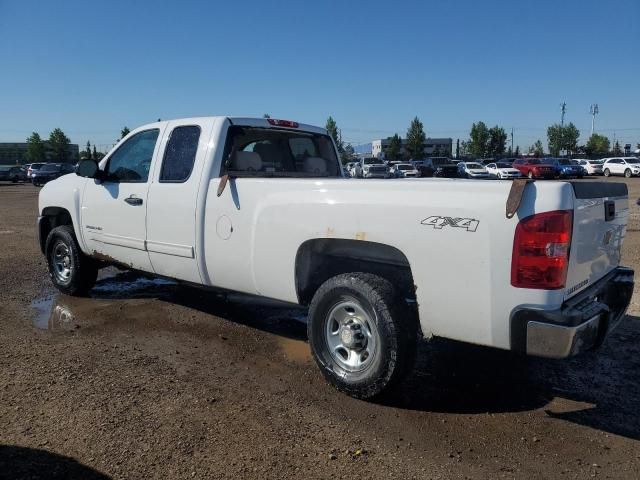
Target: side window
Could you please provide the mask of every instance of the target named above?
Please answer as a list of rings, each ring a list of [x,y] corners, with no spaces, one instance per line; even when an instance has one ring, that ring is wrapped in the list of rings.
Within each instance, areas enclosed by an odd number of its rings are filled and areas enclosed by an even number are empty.
[[[169,182],[178,183],[185,182],[191,175],[197,152],[200,134],[200,126],[180,126],[173,129],[166,147],[162,164],[162,169],[160,175],[160,182]]]
[[[151,129],[136,134],[119,147],[110,158],[105,170],[109,180],[124,183],[143,183],[147,182],[151,163],[156,143],[159,133],[159,129]]]

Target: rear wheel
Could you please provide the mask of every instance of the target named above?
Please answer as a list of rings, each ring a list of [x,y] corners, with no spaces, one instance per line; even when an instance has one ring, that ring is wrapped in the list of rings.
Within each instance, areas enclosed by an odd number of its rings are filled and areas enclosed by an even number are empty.
[[[632,175],[632,173],[630,169],[626,169],[624,173],[624,175],[626,178],[630,178]]]
[[[392,284],[379,276],[363,273],[350,273],[336,276],[326,281],[314,295],[309,311],[308,336],[313,355],[325,378],[339,390],[357,398],[370,398],[378,395],[405,376],[412,366],[417,342],[417,329],[414,317],[401,299],[396,298]]]
[[[609,177],[610,175],[610,171],[608,168],[603,171],[605,172],[603,172],[605,177]]]
[[[72,226],[65,225],[54,228],[48,235],[45,247],[50,276],[55,287],[62,292],[69,295],[78,296],[85,295],[95,284],[97,278],[98,270],[96,262],[83,254],[78,245]]]

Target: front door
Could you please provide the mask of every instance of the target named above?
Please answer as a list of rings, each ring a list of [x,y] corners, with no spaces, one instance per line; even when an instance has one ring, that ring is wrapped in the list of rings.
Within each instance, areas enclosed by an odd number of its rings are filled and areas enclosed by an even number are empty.
[[[146,246],[146,215],[150,173],[157,150],[158,139],[162,133],[159,127],[136,132],[114,151],[108,158],[104,166],[105,180],[101,181],[93,180],[88,181],[83,195],[81,212],[82,234],[89,251],[92,255],[120,263],[135,269],[153,272]]]

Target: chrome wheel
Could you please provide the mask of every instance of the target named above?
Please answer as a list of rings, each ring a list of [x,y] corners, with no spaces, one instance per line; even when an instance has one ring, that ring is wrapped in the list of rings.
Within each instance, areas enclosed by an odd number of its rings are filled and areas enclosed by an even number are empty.
[[[333,360],[342,368],[348,372],[356,372],[364,369],[372,362],[376,355],[378,346],[380,342],[376,324],[365,310],[354,300],[344,300],[333,307],[326,318],[325,338],[329,352]]]
[[[57,241],[52,248],[51,259],[54,274],[59,282],[63,284],[69,283],[72,275],[73,267],[73,262],[71,252],[69,246],[62,241]]]

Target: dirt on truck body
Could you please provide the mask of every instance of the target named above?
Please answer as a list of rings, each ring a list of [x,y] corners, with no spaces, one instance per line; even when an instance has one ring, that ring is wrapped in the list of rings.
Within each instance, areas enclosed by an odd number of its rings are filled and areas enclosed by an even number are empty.
[[[640,467],[640,301],[636,291],[627,318],[599,351],[561,362],[521,356],[442,340],[419,347],[417,368],[405,382],[375,403],[356,400],[337,392],[325,382],[309,356],[304,309],[236,294],[214,293],[115,269],[105,269],[87,298],[69,297],[53,292],[36,238],[37,190],[28,185],[0,184],[0,349],[0,478],[362,478],[637,478]],[[640,269],[640,183],[637,179],[624,179],[629,187],[630,220],[623,250],[624,264]]]

